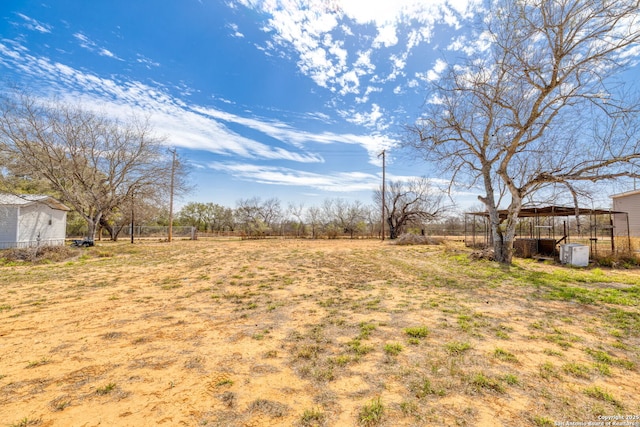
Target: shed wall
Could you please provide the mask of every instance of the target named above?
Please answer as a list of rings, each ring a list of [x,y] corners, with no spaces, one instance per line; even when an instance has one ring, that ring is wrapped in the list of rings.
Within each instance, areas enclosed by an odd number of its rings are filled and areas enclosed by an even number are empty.
[[[39,245],[60,245],[64,244],[66,231],[66,211],[57,210],[43,204],[35,204],[21,207],[19,213],[17,247],[27,247]]]
[[[629,221],[629,235],[632,237],[640,237],[640,193],[636,193],[625,196],[613,197],[613,210],[618,211],[627,212]],[[626,224],[622,224],[620,220],[616,221],[617,217],[614,217],[614,225],[616,228],[616,234],[619,234],[622,229],[626,228]]]
[[[14,206],[0,206],[0,249],[4,249],[16,246],[17,236],[17,231],[18,221],[17,223],[18,208]]]

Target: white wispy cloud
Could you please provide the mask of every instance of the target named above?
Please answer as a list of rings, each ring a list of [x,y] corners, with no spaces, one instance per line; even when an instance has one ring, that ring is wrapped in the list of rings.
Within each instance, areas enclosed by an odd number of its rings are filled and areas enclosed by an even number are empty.
[[[346,193],[368,191],[379,187],[381,180],[381,173],[347,172],[323,173],[323,174],[301,171],[284,167],[279,167],[232,162],[211,162],[204,165],[211,169],[227,173],[239,179],[271,185],[281,185],[311,188],[320,191],[325,191],[337,193]],[[387,174],[388,181],[406,182],[420,177],[413,175]],[[446,191],[450,181],[439,179],[429,180],[437,191]]]
[[[393,146],[396,142],[380,134],[374,135],[339,134],[331,132],[319,132],[314,133],[294,128],[285,123],[240,116],[217,109],[195,106],[191,108],[204,116],[230,123],[238,124],[260,132],[270,137],[299,148],[311,147],[315,144],[327,145],[336,144],[356,145],[362,147],[369,155],[371,161],[377,165],[376,157],[380,150]]]
[[[359,76],[372,75],[372,66],[363,66],[362,57],[355,52],[345,52],[348,40],[365,52],[391,48],[399,43],[398,28],[411,28],[406,45],[407,51],[391,59],[392,77],[400,73],[405,64],[408,52],[423,42],[428,40],[436,24],[444,24],[457,27],[460,19],[469,19],[479,4],[479,0],[436,0],[427,2],[420,0],[371,1],[365,0],[354,0],[331,3],[315,0],[285,1],[279,2],[264,0],[238,0],[246,7],[259,10],[271,16],[263,30],[272,35],[273,44],[265,46],[266,51],[278,48],[293,50],[297,56],[299,68],[319,85],[343,94],[357,92],[353,79],[344,77],[353,73]],[[374,24],[377,32],[368,42],[368,47],[362,44],[367,40],[347,25],[345,18],[359,25]]]
[[[263,184],[308,187],[323,191],[344,193],[362,191],[369,191],[379,185],[380,177],[376,174],[370,174],[358,172],[341,172],[330,174],[321,174],[280,167],[265,166],[242,163],[231,163],[213,162],[206,165],[212,169],[228,173],[237,178],[253,182],[258,182]]]
[[[17,13],[17,17],[18,16],[24,20],[23,26],[31,30],[40,32],[41,33],[51,33],[52,27],[51,25],[45,24],[40,22],[35,19],[21,13]]]
[[[358,125],[382,131],[386,129],[386,126],[379,120],[383,114],[379,105],[374,103],[371,107],[371,111],[367,112],[359,112],[355,110],[339,111],[339,114],[347,121]]]
[[[389,92],[402,93],[404,83],[397,83],[407,76],[405,71],[409,58],[419,46],[430,41],[436,25],[448,25],[457,29],[461,24],[461,20],[473,18],[473,13],[480,5],[480,0],[405,0],[383,1],[356,0],[342,1],[307,0],[238,0],[239,4],[265,14],[269,17],[262,28],[269,38],[257,48],[268,54],[293,59],[301,72],[318,85],[334,94],[342,105],[355,105],[362,109],[354,123],[361,122],[373,129],[387,129],[393,121],[393,116],[380,108],[380,114],[366,110],[374,107],[367,103],[376,103],[377,91],[370,90],[392,83],[395,87],[389,88]],[[374,124],[371,119],[379,120]]]
[[[441,59],[437,59],[433,67],[426,73],[422,75],[417,75],[417,77],[429,82],[435,81],[439,79],[442,72],[446,69],[447,65],[445,61]]]
[[[382,46],[387,47],[395,46],[398,42],[398,38],[396,32],[396,26],[392,23],[386,23],[386,24],[378,28],[378,33],[373,42],[372,45],[373,48],[378,48]]]
[[[147,69],[151,69],[153,67],[159,67],[160,65],[161,64],[148,58],[141,54],[137,54],[136,57],[136,62],[145,65]]]
[[[237,24],[232,24],[234,23],[228,25],[228,26],[231,30],[231,35],[234,37],[239,38],[243,38],[245,37],[244,34],[239,31],[239,28]]]
[[[393,145],[393,141],[381,135],[340,134],[329,132],[314,133],[295,128],[284,122],[256,117],[242,116],[218,109],[190,104],[169,94],[161,85],[153,86],[136,81],[120,81],[110,78],[103,78],[45,58],[31,55],[27,49],[18,44],[5,44],[0,42],[0,64],[17,70],[42,85],[32,89],[44,91],[44,95],[55,95],[72,103],[80,103],[92,109],[123,119],[134,113],[142,117],[149,117],[156,132],[166,136],[168,145],[196,150],[202,150],[226,156],[257,160],[284,160],[299,163],[316,163],[324,161],[323,157],[312,150],[319,145],[344,144],[361,146],[368,153],[371,161],[375,163],[375,155],[383,148]],[[279,143],[267,144],[244,136],[230,129],[229,124],[237,125],[260,132]]]
[[[467,56],[472,56],[477,53],[485,51],[490,48],[491,42],[489,32],[484,32],[474,39],[470,39],[465,34],[455,38],[447,47],[447,50],[464,52]]]
[[[73,34],[74,38],[78,41],[80,46],[90,51],[95,52],[99,55],[119,60],[123,60],[109,50],[105,48],[100,46],[84,34],[80,32]]]

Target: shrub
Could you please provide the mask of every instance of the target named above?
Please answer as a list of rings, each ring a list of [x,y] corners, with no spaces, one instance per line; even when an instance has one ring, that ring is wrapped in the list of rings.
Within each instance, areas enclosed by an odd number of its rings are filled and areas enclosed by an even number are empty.
[[[418,235],[416,234],[407,233],[400,235],[397,239],[393,240],[396,245],[439,245],[443,243],[445,239],[430,236]]]
[[[79,252],[77,249],[62,245],[56,246],[43,246],[28,248],[14,248],[0,251],[0,262],[10,263],[15,262],[44,263],[51,262],[60,262],[77,256]]]
[[[598,265],[603,267],[620,268],[632,268],[640,266],[640,259],[636,253],[630,252],[620,252],[615,254],[610,254],[595,256],[594,260]]]

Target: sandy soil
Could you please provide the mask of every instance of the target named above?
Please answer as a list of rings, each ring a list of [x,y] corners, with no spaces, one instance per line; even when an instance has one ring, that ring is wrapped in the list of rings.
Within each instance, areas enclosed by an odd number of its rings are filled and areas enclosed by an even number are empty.
[[[464,255],[434,247],[401,247],[375,241],[200,241],[102,244],[72,261],[45,265],[0,267],[0,424],[14,426],[170,426],[441,425],[508,426],[551,425],[561,421],[594,422],[604,415],[640,415],[638,332],[605,321],[616,307],[637,314],[639,308],[550,299],[534,279],[552,267],[531,263],[503,273],[495,265],[487,270],[470,266]],[[622,284],[605,274],[607,283],[618,288],[633,288],[638,272],[622,272]],[[405,328],[427,326],[429,335],[411,339]],[[384,409],[379,417],[372,408],[378,398]],[[384,344],[400,344],[396,355]],[[530,285],[520,277],[530,275]]]

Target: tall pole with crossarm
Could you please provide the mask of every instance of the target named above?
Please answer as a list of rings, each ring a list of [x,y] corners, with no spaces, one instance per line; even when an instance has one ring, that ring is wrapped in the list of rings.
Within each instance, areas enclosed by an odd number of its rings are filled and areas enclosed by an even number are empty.
[[[173,209],[174,187],[175,172],[176,160],[176,149],[171,150],[172,154],[171,176],[170,179],[170,200],[169,213],[168,236],[168,242],[172,242],[173,226]]]
[[[382,194],[381,201],[382,199],[381,214],[381,240],[384,241],[385,239],[385,191],[386,193],[385,184],[385,168],[386,150],[382,150],[378,157],[382,157]]]

